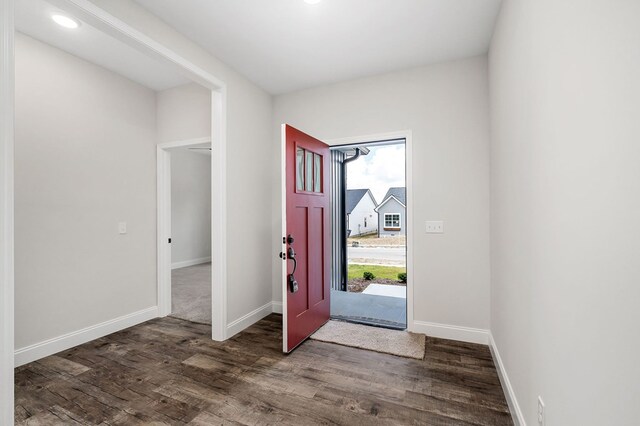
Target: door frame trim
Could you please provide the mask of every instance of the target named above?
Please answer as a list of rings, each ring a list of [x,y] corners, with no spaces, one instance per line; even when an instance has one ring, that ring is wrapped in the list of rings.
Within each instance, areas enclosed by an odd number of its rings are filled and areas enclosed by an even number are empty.
[[[166,242],[171,236],[171,165],[169,149],[199,145],[205,143],[212,143],[212,138],[205,137],[186,140],[163,143],[157,145],[157,254],[158,258],[157,271],[158,316],[171,315],[171,246]],[[218,236],[215,226],[219,219],[214,216],[216,200],[214,181],[214,168],[218,164],[213,154],[216,150],[212,148],[211,163],[211,172],[212,178],[211,187],[212,213],[211,217],[212,225],[211,241],[212,247],[212,273],[211,277],[212,311],[212,339],[221,341],[227,339],[226,308],[226,286],[221,288],[222,281],[220,271],[224,266],[219,264],[220,255],[224,250],[223,241]]]
[[[222,231],[226,229],[226,218],[221,218],[221,209],[219,203],[221,189],[218,168],[223,159],[212,138],[208,137],[197,138],[163,143],[157,145],[157,238],[158,260],[157,264],[158,284],[158,316],[163,317],[171,314],[171,246],[167,241],[171,236],[171,154],[169,150],[173,148],[180,148],[207,143],[211,143],[211,288],[211,336],[213,340],[222,341],[227,339],[227,313],[226,260],[224,256],[226,241],[226,232],[220,232],[222,224],[221,219],[225,222]]]
[[[283,123],[281,126],[280,173],[281,201],[281,226],[282,234],[280,238],[286,238],[287,227],[286,182],[286,130],[287,124]],[[287,317],[287,285],[283,280],[287,276],[288,262],[286,258],[280,261],[281,266],[280,283],[282,291],[282,345],[283,353],[288,353],[287,339],[288,327],[286,319]],[[281,253],[286,253],[287,249],[285,241],[281,241]]]
[[[0,0],[0,424],[10,425],[14,423],[14,124],[15,72],[14,49],[14,0]]]
[[[401,130],[391,132],[322,140],[330,146],[356,144],[363,144],[389,140],[405,140],[405,169],[406,191],[407,201],[405,222],[406,226],[405,232],[407,240],[407,259],[406,263],[407,273],[407,315],[406,322],[408,331],[414,331],[415,327],[414,320],[414,239],[413,233],[414,229],[414,213],[412,149],[413,151],[412,130]]]

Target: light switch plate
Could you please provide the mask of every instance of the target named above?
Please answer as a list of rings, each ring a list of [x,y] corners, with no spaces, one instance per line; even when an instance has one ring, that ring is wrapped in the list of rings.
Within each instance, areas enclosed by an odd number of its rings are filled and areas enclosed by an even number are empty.
[[[443,225],[443,221],[427,221],[426,224],[426,233],[429,233],[440,234],[444,232]]]
[[[119,234],[126,234],[127,232],[127,223],[125,222],[119,222],[118,224],[118,228]]]

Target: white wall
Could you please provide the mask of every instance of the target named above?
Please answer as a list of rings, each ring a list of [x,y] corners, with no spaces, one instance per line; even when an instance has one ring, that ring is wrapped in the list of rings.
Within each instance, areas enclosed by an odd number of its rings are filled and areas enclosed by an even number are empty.
[[[256,206],[269,206],[271,202],[272,163],[264,159],[272,157],[272,103],[271,96],[187,38],[132,1],[91,0],[96,5],[214,75],[227,84],[227,186],[228,200],[227,207],[228,237],[227,247],[228,301],[227,318],[231,322],[270,302],[272,295],[272,289],[268,279],[271,269],[272,227],[268,219],[256,221]]]
[[[274,101],[273,139],[271,168],[277,172],[273,174],[273,226],[276,231],[273,236],[273,300],[281,300],[280,261],[276,260],[276,253],[280,251],[280,203],[279,182],[279,125],[285,122],[323,140],[411,129],[413,133],[413,159],[414,180],[415,304],[415,320],[485,329],[489,328],[489,118],[487,62],[486,56],[466,60],[429,66],[326,86],[276,97]],[[445,220],[445,233],[441,235],[428,235],[423,232],[425,220]]]
[[[636,425],[640,416],[639,310],[640,294],[640,77],[640,2],[633,0],[552,1],[505,0],[491,47],[490,59],[492,130],[491,161],[492,209],[492,245],[491,330],[527,424],[536,426],[536,397],[541,394],[546,403],[547,425]]]
[[[212,130],[211,115],[211,91],[195,83],[191,83],[166,90],[157,93],[157,119],[158,143],[173,142],[206,137],[210,139]]]
[[[171,150],[171,232],[172,242],[171,246],[172,266],[178,267],[211,257],[211,156],[190,151],[186,148]]]
[[[16,289],[15,296],[15,341],[17,349],[147,308],[156,306],[156,216],[155,193],[156,167],[156,117],[154,92],[118,75],[21,34],[16,34],[16,47],[15,258]],[[127,221],[128,234],[118,235],[118,222]]]

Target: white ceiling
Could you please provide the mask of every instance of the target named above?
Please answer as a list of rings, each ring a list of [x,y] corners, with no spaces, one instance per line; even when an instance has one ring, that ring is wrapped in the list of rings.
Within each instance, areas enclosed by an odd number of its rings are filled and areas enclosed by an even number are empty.
[[[163,90],[190,82],[190,80],[184,77],[174,70],[92,27],[84,23],[79,28],[72,30],[64,28],[51,21],[51,14],[63,12],[58,8],[42,0],[20,0],[15,2],[16,29],[21,32],[114,72],[156,91]]]
[[[324,0],[315,6],[299,0],[134,0],[272,94],[278,94],[308,87],[427,64],[480,55],[487,52],[501,0]]]

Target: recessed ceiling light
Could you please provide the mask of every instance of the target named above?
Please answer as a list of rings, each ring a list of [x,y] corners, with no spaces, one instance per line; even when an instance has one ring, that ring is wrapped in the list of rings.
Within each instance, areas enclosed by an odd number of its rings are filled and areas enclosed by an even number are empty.
[[[52,17],[53,21],[60,25],[60,26],[71,29],[75,29],[79,27],[81,24],[77,21],[69,17],[63,15],[57,14],[53,14]]]
[[[321,2],[321,0],[303,0],[308,4],[313,5],[317,4]]]

